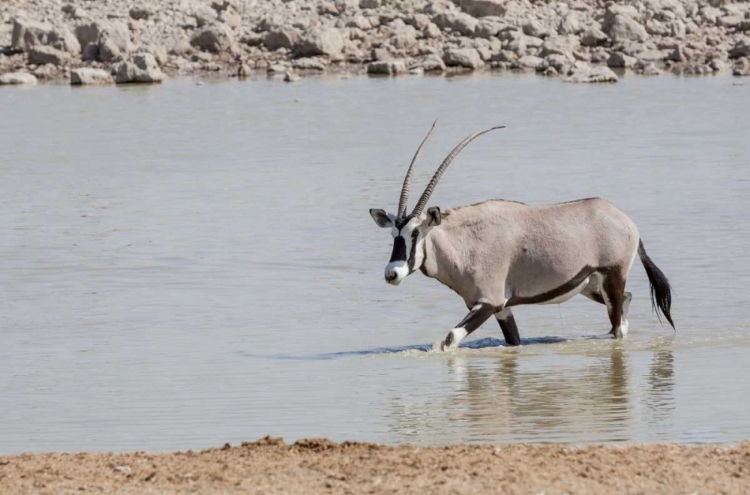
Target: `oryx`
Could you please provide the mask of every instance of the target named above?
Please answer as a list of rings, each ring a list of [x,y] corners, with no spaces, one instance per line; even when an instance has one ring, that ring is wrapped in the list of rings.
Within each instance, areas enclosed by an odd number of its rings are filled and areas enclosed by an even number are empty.
[[[396,215],[390,214],[381,209],[370,209],[370,215],[381,228],[390,228],[394,241],[391,257],[385,269],[385,280],[391,285],[400,285],[406,277],[417,270],[449,287],[461,296],[470,312],[448,334],[440,346],[444,349],[458,346],[459,342],[493,315],[497,318],[508,345],[520,345],[520,339],[511,308],[518,305],[563,303],[579,293],[607,307],[613,338],[623,338],[629,326],[626,318],[632,294],[625,291],[626,279],[637,252],[645,268],[650,284],[652,304],[659,317],[659,310],[674,328],[670,313],[671,289],[666,277],[647,255],[634,222],[610,202],[599,198],[591,198],[551,205],[533,206],[517,202],[498,199],[441,211],[438,206],[424,209],[443,173],[458,153],[476,137],[502,126],[476,132],[463,139],[441,163],[411,213],[407,214],[407,203],[410,184],[418,156],[435,129],[435,122],[414,155],[404,180]]]

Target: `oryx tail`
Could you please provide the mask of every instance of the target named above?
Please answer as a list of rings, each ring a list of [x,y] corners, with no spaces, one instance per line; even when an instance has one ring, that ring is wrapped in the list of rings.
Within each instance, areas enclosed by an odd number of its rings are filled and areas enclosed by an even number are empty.
[[[652,306],[660,321],[659,310],[663,314],[672,327],[675,328],[670,314],[671,302],[671,287],[668,280],[664,274],[649,257],[647,254],[642,241],[639,241],[638,254],[644,266],[650,285],[650,294]]]

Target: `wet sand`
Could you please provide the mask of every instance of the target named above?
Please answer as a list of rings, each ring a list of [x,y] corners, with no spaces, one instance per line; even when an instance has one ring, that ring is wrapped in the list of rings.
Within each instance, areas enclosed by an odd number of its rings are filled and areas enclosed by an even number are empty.
[[[750,441],[731,446],[707,445],[696,446],[674,445],[591,446],[581,447],[560,445],[534,446],[530,445],[418,447],[411,446],[389,447],[375,444],[346,442],[338,444],[326,440],[310,439],[287,445],[280,439],[265,438],[255,442],[195,452],[151,453],[130,453],[28,454],[16,456],[0,456],[0,494],[116,493],[120,494],[231,493],[541,493],[549,494],[564,493],[703,493],[750,494]]]

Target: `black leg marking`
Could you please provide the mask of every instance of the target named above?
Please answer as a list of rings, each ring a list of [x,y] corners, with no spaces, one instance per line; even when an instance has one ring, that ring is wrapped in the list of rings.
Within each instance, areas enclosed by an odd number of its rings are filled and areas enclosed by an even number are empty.
[[[496,313],[496,317],[503,333],[507,346],[519,346],[521,342],[518,329],[513,315],[509,308],[499,313]]]
[[[462,329],[467,333],[459,338],[467,336],[482,325],[485,321],[497,311],[497,308],[485,303],[480,303],[473,308],[464,318],[461,322],[456,325],[453,330],[449,332],[444,341],[443,346],[448,347],[455,343],[454,330],[460,330]]]
[[[606,296],[605,300],[607,304],[608,313],[612,327],[611,334],[616,338],[620,338],[623,336],[618,334],[618,330],[622,324],[623,314],[623,305],[625,298],[625,285],[626,281],[620,270],[612,270],[606,274],[602,284],[602,288]]]

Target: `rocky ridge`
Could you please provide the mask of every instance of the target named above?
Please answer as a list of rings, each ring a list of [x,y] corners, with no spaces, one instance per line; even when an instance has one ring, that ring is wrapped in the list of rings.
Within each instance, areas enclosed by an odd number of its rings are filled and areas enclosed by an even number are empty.
[[[533,71],[546,76],[559,76],[570,82],[615,82],[621,69],[649,75],[671,72],[693,75],[723,73],[750,75],[750,1],[715,0],[627,0],[619,2],[588,0],[549,1],[513,0],[171,0],[86,0],[0,0],[0,76],[0,80],[18,84],[41,80],[67,79],[79,84],[110,82],[101,72],[79,72],[81,68],[102,70],[112,75],[111,81],[153,83],[169,76],[201,75],[246,76],[261,73],[293,81],[304,75],[334,72],[385,74],[470,71],[487,69]]]

